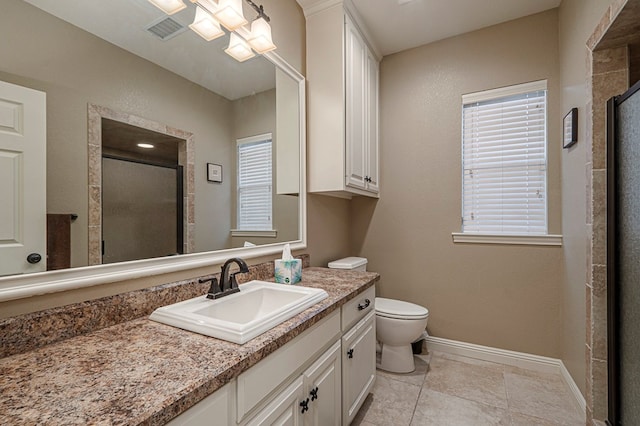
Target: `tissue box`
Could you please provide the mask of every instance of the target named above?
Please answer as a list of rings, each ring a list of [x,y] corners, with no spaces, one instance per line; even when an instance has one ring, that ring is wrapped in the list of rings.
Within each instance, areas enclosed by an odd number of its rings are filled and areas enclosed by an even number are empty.
[[[286,260],[279,259],[275,261],[275,280],[277,283],[294,284],[302,280],[302,262],[300,259]]]

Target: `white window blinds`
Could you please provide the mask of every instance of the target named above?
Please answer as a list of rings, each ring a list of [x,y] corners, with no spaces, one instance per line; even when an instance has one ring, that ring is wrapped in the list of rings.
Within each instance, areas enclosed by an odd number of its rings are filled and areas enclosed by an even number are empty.
[[[485,92],[463,96],[463,192],[462,233],[472,233],[520,235],[547,234],[546,153],[546,81],[542,81]]]
[[[239,140],[237,145],[238,177],[238,219],[237,228],[241,230],[272,230],[272,145],[271,134]]]

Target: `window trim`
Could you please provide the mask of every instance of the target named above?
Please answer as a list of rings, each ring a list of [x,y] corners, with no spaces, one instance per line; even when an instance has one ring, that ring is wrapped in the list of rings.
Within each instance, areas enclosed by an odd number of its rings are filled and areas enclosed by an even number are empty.
[[[232,236],[254,237],[258,236],[263,237],[274,237],[277,235],[275,230],[273,228],[273,199],[274,195],[273,174],[273,136],[272,132],[265,133],[238,139],[236,141],[236,177],[235,175],[236,183],[235,197],[236,201],[236,228],[231,230]],[[271,210],[270,214],[271,218],[271,226],[267,229],[250,229],[240,228],[240,194],[239,175],[240,171],[238,150],[241,145],[256,143],[270,141],[271,153],[271,161],[272,165],[271,176]]]
[[[453,232],[452,237],[454,243],[467,243],[490,244],[521,245],[559,246],[563,246],[563,236],[559,234],[524,235],[490,234]]]
[[[546,112],[545,117],[545,180],[544,184],[545,192],[545,224],[547,229],[545,234],[500,234],[485,232],[462,232],[463,228],[462,222],[460,232],[452,232],[453,243],[509,244],[528,245],[541,245],[562,246],[562,235],[554,234],[549,234],[549,195],[548,191],[549,163],[548,153],[549,155],[548,104],[548,88],[547,79],[535,81],[507,86],[462,95],[462,110],[466,104],[486,101],[504,97],[538,91],[545,91]],[[461,187],[461,218],[464,214],[464,160],[462,156],[464,149],[464,137],[463,130],[464,122],[462,119],[461,126],[461,170],[462,174]]]

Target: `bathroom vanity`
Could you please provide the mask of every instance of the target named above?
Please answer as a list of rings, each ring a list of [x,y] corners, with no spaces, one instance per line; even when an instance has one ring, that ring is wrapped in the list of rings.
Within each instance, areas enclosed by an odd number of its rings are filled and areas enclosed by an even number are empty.
[[[231,343],[140,318],[0,359],[0,424],[35,424],[50,423],[83,424],[101,422],[124,424],[182,424],[197,425],[199,420],[217,424],[241,425],[270,424],[278,420],[290,419],[302,424],[349,424],[373,385],[375,377],[375,321],[373,307],[375,292],[373,285],[379,274],[368,272],[339,271],[322,268],[306,268],[303,273],[303,286],[325,289],[329,297],[243,345]]]

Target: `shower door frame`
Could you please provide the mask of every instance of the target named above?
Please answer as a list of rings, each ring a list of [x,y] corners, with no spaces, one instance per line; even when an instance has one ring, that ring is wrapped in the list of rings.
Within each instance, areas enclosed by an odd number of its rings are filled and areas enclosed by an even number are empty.
[[[609,99],[607,103],[606,131],[607,167],[607,277],[607,324],[608,386],[608,417],[605,422],[611,426],[620,426],[621,407],[620,388],[621,384],[619,380],[620,372],[619,334],[620,330],[618,317],[619,309],[619,295],[617,279],[617,263],[618,258],[617,247],[617,202],[616,144],[617,106],[633,95],[640,91],[640,80],[623,94]]]

